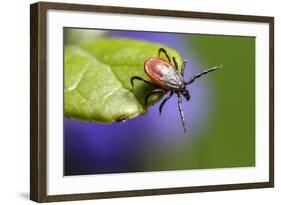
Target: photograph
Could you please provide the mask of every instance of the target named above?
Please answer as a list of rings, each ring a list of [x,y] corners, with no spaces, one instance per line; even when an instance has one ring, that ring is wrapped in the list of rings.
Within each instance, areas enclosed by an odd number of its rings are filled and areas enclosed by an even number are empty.
[[[255,88],[255,60],[256,40],[255,36],[224,35],[211,34],[163,32],[87,28],[63,27],[63,109],[64,113],[63,126],[63,150],[64,176],[147,172],[151,172],[248,167],[255,167]]]

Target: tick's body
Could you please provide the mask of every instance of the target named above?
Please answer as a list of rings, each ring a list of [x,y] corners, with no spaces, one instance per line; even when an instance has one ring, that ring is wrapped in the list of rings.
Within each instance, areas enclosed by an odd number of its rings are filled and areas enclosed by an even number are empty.
[[[172,64],[158,57],[151,57],[145,62],[144,66],[144,70],[150,79],[163,89],[169,91],[179,91],[183,89],[185,85],[184,84],[184,80],[180,73],[178,72]]]
[[[191,98],[190,97],[187,87],[190,84],[194,82],[194,80],[210,72],[215,70],[220,67],[210,68],[192,77],[189,81],[185,82],[184,77],[184,72],[186,61],[184,61],[182,65],[181,70],[179,70],[177,62],[175,58],[176,57],[172,57],[173,65],[170,58],[168,54],[164,48],[160,48],[158,52],[158,57],[152,57],[147,60],[144,65],[144,70],[147,75],[151,81],[148,81],[138,76],[134,76],[130,79],[133,87],[134,87],[134,80],[140,80],[155,87],[155,89],[145,97],[145,104],[147,107],[147,102],[150,96],[156,93],[168,94],[166,92],[171,92],[164,99],[161,103],[159,109],[160,114],[165,103],[171,98],[174,93],[176,93],[178,98],[178,107],[180,112],[182,123],[184,128],[184,132],[187,133],[187,128],[183,111],[182,106],[182,96],[184,96],[187,101]],[[161,51],[165,54],[168,60],[168,61],[164,60],[160,57]]]

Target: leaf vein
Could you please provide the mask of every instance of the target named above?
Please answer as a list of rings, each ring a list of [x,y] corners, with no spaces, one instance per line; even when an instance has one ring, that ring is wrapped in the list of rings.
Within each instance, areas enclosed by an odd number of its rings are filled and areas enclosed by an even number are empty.
[[[113,66],[104,62],[99,59],[98,60],[99,62],[105,65],[108,69],[114,76],[119,83],[120,83],[121,87],[131,93],[132,93],[139,105],[138,108],[140,113],[141,112],[143,108],[142,105],[141,101],[134,92],[133,92],[129,89],[125,87],[121,80],[113,70],[112,67]],[[78,48],[82,50],[81,51],[85,52],[86,55],[90,57],[91,60],[95,56],[91,54],[91,53],[86,50],[82,48]]]

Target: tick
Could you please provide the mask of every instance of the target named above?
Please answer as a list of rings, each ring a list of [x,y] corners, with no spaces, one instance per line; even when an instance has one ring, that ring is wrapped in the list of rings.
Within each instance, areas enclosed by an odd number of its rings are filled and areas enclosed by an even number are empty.
[[[159,110],[159,114],[161,115],[163,107],[168,100],[175,94],[177,95],[178,99],[178,107],[185,135],[187,132],[187,127],[183,111],[182,102],[182,95],[188,102],[190,99],[190,95],[187,87],[195,81],[195,80],[208,73],[214,71],[222,66],[216,66],[199,73],[194,76],[187,81],[184,80],[184,71],[186,63],[186,60],[184,60],[180,71],[178,65],[176,58],[172,56],[172,62],[168,52],[163,48],[158,49],[158,57],[150,57],[144,64],[144,70],[148,77],[149,77],[150,81],[144,79],[138,76],[133,76],[130,80],[132,87],[134,87],[134,81],[139,80],[152,86],[156,88],[151,92],[145,96],[145,106],[147,106],[147,103],[150,96],[159,93],[164,95],[168,94],[163,100],[160,105]],[[161,52],[166,56],[167,60],[162,59],[160,56]]]

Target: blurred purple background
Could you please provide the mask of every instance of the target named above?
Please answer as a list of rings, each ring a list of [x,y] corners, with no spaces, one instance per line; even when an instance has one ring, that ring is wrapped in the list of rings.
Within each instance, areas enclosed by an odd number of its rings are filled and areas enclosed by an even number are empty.
[[[146,162],[150,160],[149,156],[157,154],[160,155],[175,150],[180,146],[185,146],[192,141],[191,138],[196,138],[202,130],[202,125],[206,123],[211,104],[207,99],[210,100],[212,94],[207,83],[207,78],[191,85],[189,88],[191,99],[189,102],[183,100],[184,112],[187,120],[189,131],[188,137],[184,136],[183,129],[177,105],[177,97],[175,96],[165,104],[161,117],[158,110],[160,102],[149,108],[149,112],[144,116],[140,116],[123,123],[101,124],[90,122],[81,122],[70,119],[64,119],[64,152],[65,159],[64,163],[65,171],[64,175],[78,175],[127,172],[157,171],[145,166]],[[126,37],[151,41],[165,44],[177,50],[181,53],[183,58],[188,60],[185,72],[186,80],[207,66],[200,65],[197,58],[189,59],[191,35],[187,34],[176,34],[149,32],[111,31],[105,35],[117,37]]]

